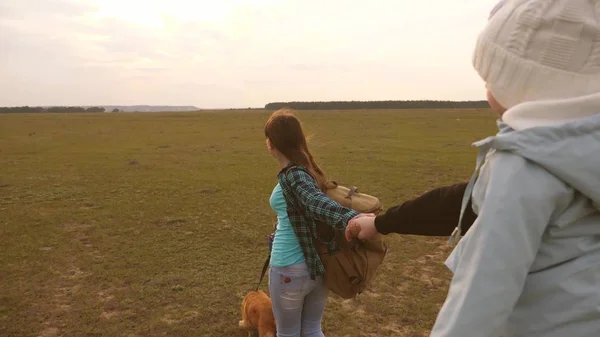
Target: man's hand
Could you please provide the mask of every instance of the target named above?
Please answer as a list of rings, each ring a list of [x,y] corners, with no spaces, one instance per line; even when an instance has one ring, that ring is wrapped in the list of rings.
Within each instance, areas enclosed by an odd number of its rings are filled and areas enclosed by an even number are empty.
[[[375,227],[375,214],[360,214],[349,221],[345,234],[347,242],[353,240],[351,239],[357,238],[361,240],[368,240],[374,238],[378,232]]]

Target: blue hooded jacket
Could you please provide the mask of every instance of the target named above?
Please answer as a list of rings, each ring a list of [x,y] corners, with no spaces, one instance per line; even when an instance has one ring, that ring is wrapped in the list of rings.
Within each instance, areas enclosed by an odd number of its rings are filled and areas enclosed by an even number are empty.
[[[431,337],[581,337],[600,336],[600,93],[589,96],[560,101],[530,102],[519,105],[506,112],[499,123],[500,133],[476,143],[485,162],[473,177],[472,192],[467,188],[465,201],[472,195],[473,209],[478,218],[447,259],[446,264],[454,274],[447,298],[437,318]]]

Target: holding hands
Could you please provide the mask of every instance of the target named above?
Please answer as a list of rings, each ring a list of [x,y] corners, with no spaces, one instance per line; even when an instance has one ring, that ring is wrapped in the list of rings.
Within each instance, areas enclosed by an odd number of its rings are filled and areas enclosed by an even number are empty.
[[[374,238],[378,233],[375,227],[375,214],[360,214],[349,221],[345,231],[346,240],[350,241],[357,238],[361,240],[368,240]]]

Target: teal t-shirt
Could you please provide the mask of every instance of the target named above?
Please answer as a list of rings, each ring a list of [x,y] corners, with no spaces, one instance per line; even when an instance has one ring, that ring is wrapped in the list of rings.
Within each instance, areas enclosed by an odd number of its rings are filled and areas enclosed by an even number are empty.
[[[303,253],[298,240],[290,222],[288,216],[286,202],[281,187],[278,183],[274,189],[270,198],[270,205],[277,215],[277,224],[271,254],[271,258],[270,262],[272,266],[279,267],[284,267],[300,263],[305,261]]]

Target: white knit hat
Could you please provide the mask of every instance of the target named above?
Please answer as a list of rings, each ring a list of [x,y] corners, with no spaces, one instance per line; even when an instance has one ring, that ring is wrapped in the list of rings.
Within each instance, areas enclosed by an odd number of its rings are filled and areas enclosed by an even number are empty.
[[[577,97],[600,92],[600,0],[506,0],[499,3],[493,10],[488,24],[479,36],[473,58],[474,66],[498,102],[507,109],[523,102]]]

